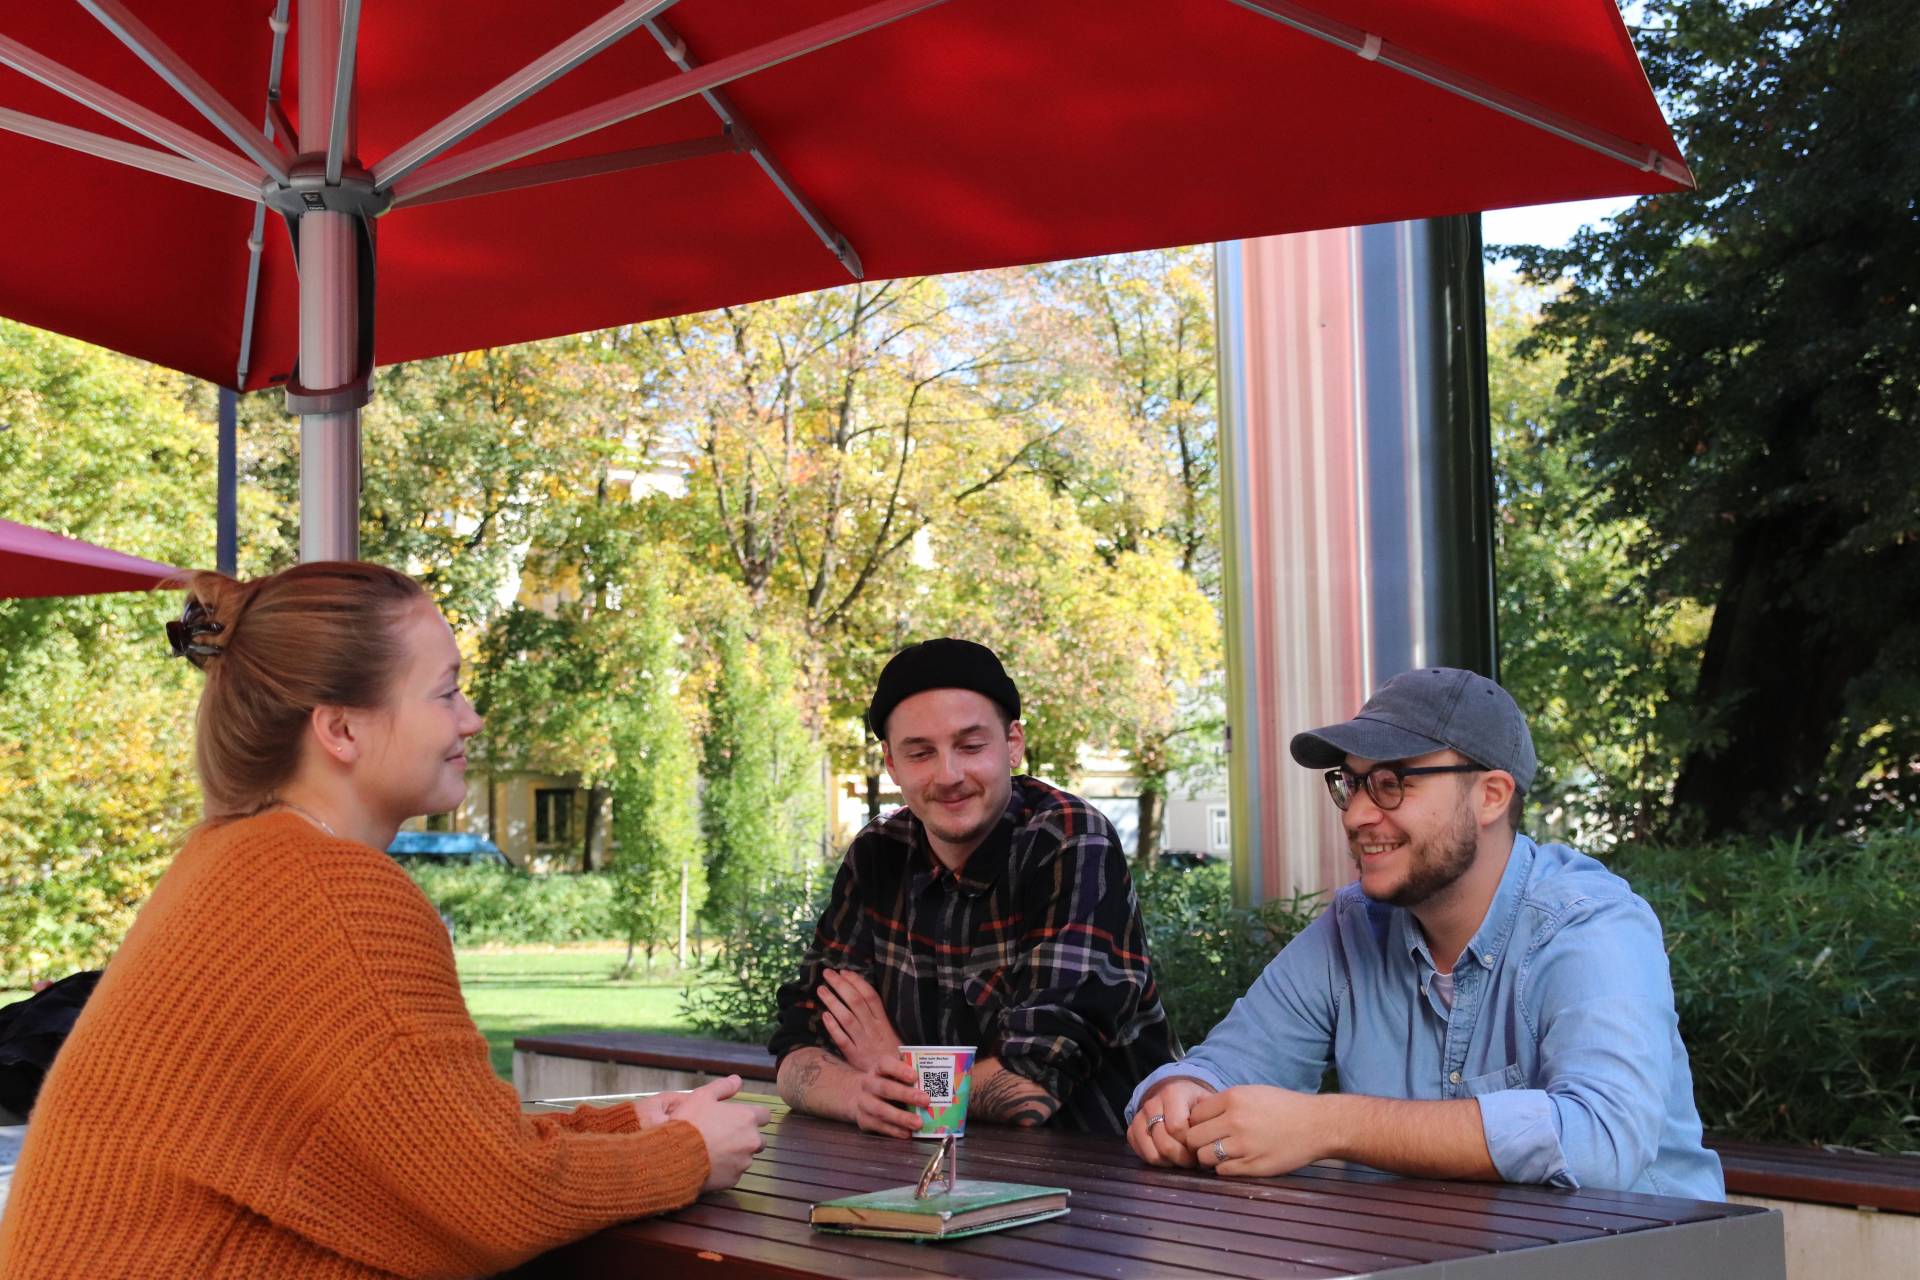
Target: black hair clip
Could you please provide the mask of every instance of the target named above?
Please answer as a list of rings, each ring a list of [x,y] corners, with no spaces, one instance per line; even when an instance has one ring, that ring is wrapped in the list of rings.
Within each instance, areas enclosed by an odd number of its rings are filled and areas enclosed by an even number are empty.
[[[200,637],[219,634],[224,631],[224,625],[211,619],[204,605],[196,599],[189,600],[180,619],[166,622],[166,631],[173,656],[186,658],[198,668],[204,669],[205,659],[219,655],[222,651],[220,647],[202,642]]]

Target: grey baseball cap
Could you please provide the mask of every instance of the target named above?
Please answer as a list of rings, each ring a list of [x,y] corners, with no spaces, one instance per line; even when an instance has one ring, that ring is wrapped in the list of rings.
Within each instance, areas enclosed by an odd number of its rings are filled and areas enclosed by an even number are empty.
[[[1353,720],[1294,735],[1289,748],[1296,763],[1311,768],[1334,768],[1350,756],[1377,761],[1401,760],[1451,748],[1480,765],[1509,772],[1521,792],[1530,789],[1537,767],[1537,757],[1524,716],[1510,695],[1494,682],[1469,670],[1435,667],[1397,674],[1371,696]]]

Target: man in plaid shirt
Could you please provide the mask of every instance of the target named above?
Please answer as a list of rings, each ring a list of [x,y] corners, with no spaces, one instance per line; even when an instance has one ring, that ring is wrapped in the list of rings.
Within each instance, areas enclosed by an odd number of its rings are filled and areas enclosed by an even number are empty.
[[[1172,1058],[1172,1044],[1123,850],[1110,822],[1084,801],[1030,777],[1012,775],[1025,749],[1018,691],[991,650],[965,640],[941,639],[910,646],[884,669],[867,717],[906,806],[866,827],[850,845],[798,977],[779,991],[778,1027],[771,1041],[781,1096],[794,1109],[855,1123],[872,1132],[907,1138],[920,1124],[911,1108],[930,1104],[897,1051],[902,1043],[976,1046],[969,1119],[1023,1125],[1059,1122],[1077,1130],[1120,1135],[1128,1096],[1143,1077]]]

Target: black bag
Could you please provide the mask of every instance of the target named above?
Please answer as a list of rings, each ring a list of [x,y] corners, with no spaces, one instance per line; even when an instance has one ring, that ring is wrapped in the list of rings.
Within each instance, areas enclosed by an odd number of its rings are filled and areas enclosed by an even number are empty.
[[[101,976],[100,970],[75,973],[23,1000],[0,1008],[0,1107],[24,1118],[30,1112],[45,1075]]]

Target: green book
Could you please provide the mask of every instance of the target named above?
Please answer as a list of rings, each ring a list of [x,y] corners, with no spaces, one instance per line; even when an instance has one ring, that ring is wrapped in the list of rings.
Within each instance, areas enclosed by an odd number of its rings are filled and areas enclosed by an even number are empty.
[[[834,1233],[916,1239],[942,1239],[977,1234],[1056,1217],[1067,1213],[1070,1191],[1060,1188],[990,1181],[962,1180],[952,1191],[917,1199],[914,1186],[900,1186],[812,1205],[810,1219],[813,1228]]]

